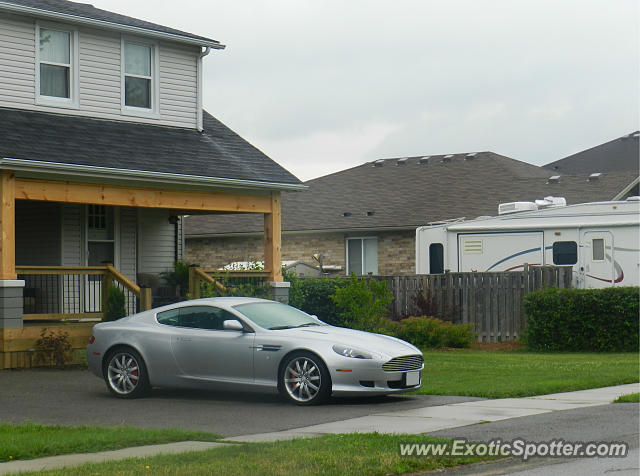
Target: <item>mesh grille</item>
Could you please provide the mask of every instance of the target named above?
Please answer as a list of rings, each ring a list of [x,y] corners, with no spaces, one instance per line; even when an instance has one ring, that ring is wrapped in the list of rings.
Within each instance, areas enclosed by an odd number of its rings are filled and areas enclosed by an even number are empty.
[[[395,371],[399,371],[418,370],[422,368],[424,360],[422,355],[411,355],[409,356],[405,356],[394,358],[387,362],[382,365],[383,370],[388,372]]]

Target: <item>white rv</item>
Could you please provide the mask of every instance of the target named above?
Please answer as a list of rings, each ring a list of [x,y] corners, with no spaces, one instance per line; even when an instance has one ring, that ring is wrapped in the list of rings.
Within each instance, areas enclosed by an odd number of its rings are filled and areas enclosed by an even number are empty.
[[[454,220],[417,228],[416,234],[416,274],[438,274],[448,270],[454,272],[482,272],[522,270],[525,264],[573,266],[573,287],[593,288],[617,285],[627,286],[640,284],[640,197],[632,197],[625,201],[594,202],[567,206],[564,198],[548,197],[534,202],[515,202],[499,205],[499,216],[478,218],[473,220]]]

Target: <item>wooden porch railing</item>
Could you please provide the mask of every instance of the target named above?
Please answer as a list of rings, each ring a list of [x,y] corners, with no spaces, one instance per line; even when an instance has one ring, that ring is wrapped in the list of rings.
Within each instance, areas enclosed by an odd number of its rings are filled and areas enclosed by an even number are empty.
[[[109,287],[112,283],[124,291],[126,300],[126,309],[129,314],[139,311],[151,309],[151,289],[138,286],[111,265],[107,264],[103,266],[87,267],[42,266],[16,266],[17,278],[25,280],[23,317],[24,321],[43,320],[52,321],[72,319],[103,319]]]
[[[197,266],[191,266],[189,269],[189,292],[192,299],[197,299],[201,297],[201,287],[202,283],[212,283],[217,289],[223,293],[228,290],[219,280],[227,280],[233,282],[243,278],[247,281],[264,281],[270,278],[270,272],[263,270],[210,270],[202,269]]]

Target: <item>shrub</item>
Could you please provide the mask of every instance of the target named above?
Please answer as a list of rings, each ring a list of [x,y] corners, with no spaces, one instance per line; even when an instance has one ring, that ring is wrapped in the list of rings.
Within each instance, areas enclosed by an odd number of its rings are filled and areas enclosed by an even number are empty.
[[[268,284],[261,282],[248,282],[240,284],[233,284],[230,279],[223,279],[225,278],[217,280],[226,289],[222,290],[213,283],[202,283],[200,293],[200,297],[203,298],[225,296],[237,296],[263,298],[269,298],[270,296]]]
[[[383,281],[378,282],[372,279],[358,278],[353,273],[345,285],[335,289],[335,293],[331,297],[346,325],[363,330],[370,330],[375,318],[386,315],[388,311],[388,307],[393,300],[392,295]]]
[[[465,324],[454,324],[444,321],[444,347],[463,348],[469,348],[475,342],[476,338],[473,326],[474,325],[469,323]]]
[[[123,291],[114,285],[110,285],[107,291],[106,307],[104,311],[104,321],[111,321],[119,319],[126,316],[125,299],[125,295]]]
[[[571,351],[582,351],[637,352],[639,348],[639,287],[611,287],[602,289],[562,289],[552,288],[535,291],[524,298],[524,309],[528,319],[523,338],[530,348],[538,350]]]
[[[343,287],[346,283],[344,279],[338,278],[309,278],[299,279],[291,272],[286,274],[285,279],[291,283],[289,295],[289,304],[311,315],[315,315],[321,320],[329,324],[337,326],[343,326],[346,324],[334,302],[330,297],[335,294],[337,289]]]
[[[48,365],[64,366],[72,361],[72,346],[69,340],[69,333],[61,331],[56,332],[51,331],[47,334],[47,329],[43,328],[40,333],[40,337],[36,342],[36,362]]]
[[[176,261],[174,264],[174,270],[172,271],[160,273],[160,276],[168,286],[179,286],[181,295],[185,294],[189,288],[189,263],[181,261]]]
[[[399,321],[397,333],[397,337],[403,340],[407,341],[420,348],[435,348],[444,346],[444,322],[432,317],[411,317]]]

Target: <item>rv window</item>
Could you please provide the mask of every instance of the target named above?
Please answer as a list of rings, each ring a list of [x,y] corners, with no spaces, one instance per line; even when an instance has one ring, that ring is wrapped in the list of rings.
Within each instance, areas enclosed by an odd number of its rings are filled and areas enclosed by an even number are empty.
[[[553,263],[556,265],[574,265],[577,261],[577,246],[576,242],[572,241],[564,241],[560,242],[555,242],[553,245]]]
[[[592,239],[592,261],[605,261],[605,246],[604,239],[601,238],[597,239]]]
[[[443,249],[443,245],[440,243],[432,243],[429,247],[429,256],[430,270],[430,274],[440,274],[444,273]]]

